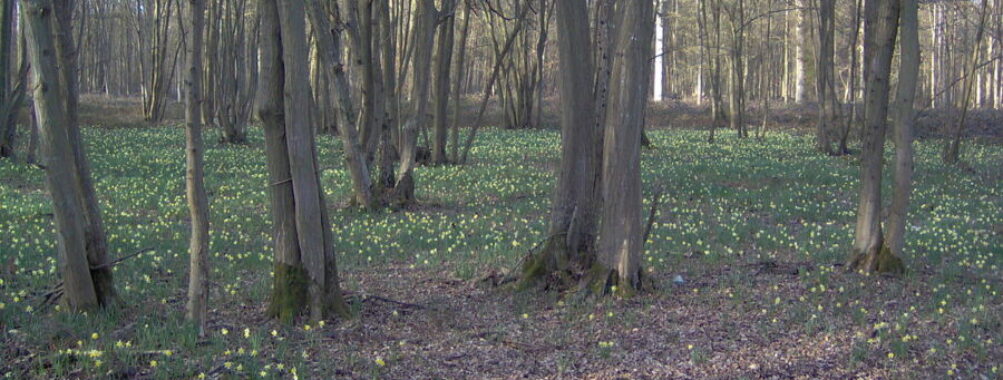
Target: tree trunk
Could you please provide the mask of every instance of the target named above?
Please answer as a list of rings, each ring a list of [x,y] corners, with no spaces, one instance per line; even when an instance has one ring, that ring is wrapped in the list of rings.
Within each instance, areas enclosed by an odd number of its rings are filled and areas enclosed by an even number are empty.
[[[205,334],[209,293],[208,283],[209,269],[209,203],[204,181],[204,162],[201,109],[202,87],[201,81],[202,69],[202,58],[205,0],[190,0],[188,9],[191,26],[187,34],[188,41],[187,45],[188,67],[185,80],[187,89],[185,109],[186,125],[186,190],[191,221],[191,231],[189,251],[190,257],[190,266],[187,311],[186,317],[198,326],[200,337]]]
[[[972,90],[975,83],[976,71],[979,66],[980,52],[979,45],[984,34],[986,21],[988,0],[983,0],[981,6],[980,17],[975,38],[972,48],[969,65],[970,69],[962,73],[964,76],[964,86],[960,101],[961,114],[952,133],[952,137],[946,145],[944,151],[942,158],[945,163],[952,164],[958,163],[960,159],[960,144],[964,129],[964,125],[971,102]]]
[[[340,290],[335,260],[323,194],[320,188],[313,132],[304,113],[297,109],[309,101],[310,93],[306,70],[307,56],[303,2],[291,0],[258,0],[261,14],[261,69],[257,105],[258,114],[264,124],[269,171],[276,252],[273,294],[268,314],[287,323],[307,308],[312,321],[322,320],[331,312],[346,317],[349,313]]]
[[[816,128],[816,148],[823,153],[834,156],[831,139],[831,129],[836,126],[838,105],[836,98],[833,69],[834,63],[834,36],[835,0],[819,0],[817,14],[817,31],[816,74],[816,95],[818,100],[819,112]]]
[[[641,221],[640,147],[649,90],[651,68],[649,57],[653,55],[652,44],[654,28],[653,5],[652,1],[642,1],[624,9],[622,19],[619,25],[611,84],[611,104],[605,127],[602,172],[602,185],[603,203],[598,242],[598,262],[591,274],[600,276],[593,279],[593,290],[620,290],[625,294],[641,289],[643,272],[640,266],[644,233]]]
[[[14,26],[15,0],[0,0],[0,110],[4,111],[0,115],[0,158],[14,157],[15,138],[17,130],[15,120],[10,116],[16,112],[16,108],[12,101],[12,92],[13,82],[17,78],[12,75]]]
[[[455,0],[443,0],[442,9],[445,19],[440,20],[435,58],[435,80],[433,95],[435,100],[434,119],[434,135],[432,141],[432,163],[436,165],[446,164],[448,160],[446,153],[448,119],[449,83],[453,51],[455,18],[454,14],[456,6]]]
[[[806,75],[806,68],[809,57],[807,50],[807,46],[809,39],[809,10],[805,0],[798,0],[796,4],[800,9],[795,11],[796,18],[795,35],[795,68],[794,72],[795,90],[794,102],[798,104],[804,104],[808,89]]]
[[[900,272],[904,270],[903,262],[885,247],[881,224],[881,187],[885,134],[887,126],[888,101],[890,74],[899,17],[899,0],[892,0],[885,2],[874,3],[868,2],[865,12],[865,38],[868,42],[867,64],[865,102],[865,124],[863,130],[863,143],[860,172],[861,176],[860,202],[858,208],[852,259],[849,268],[853,270],[868,272]]]
[[[77,50],[72,35],[72,17],[74,2],[70,0],[54,0],[53,5],[57,22],[54,27],[55,35],[55,50],[59,64],[60,87],[66,112],[66,126],[76,168],[78,193],[81,198],[86,222],[85,235],[87,242],[87,255],[92,267],[91,276],[93,277],[100,305],[109,305],[118,298],[113,285],[112,269],[108,266],[107,239],[88,160],[85,153],[79,123],[79,106]]]
[[[333,79],[336,98],[338,102],[338,109],[342,114],[343,123],[338,123],[341,127],[339,135],[342,141],[346,161],[353,183],[354,201],[362,207],[373,208],[377,206],[376,201],[372,193],[372,182],[365,153],[359,141],[356,126],[354,125],[355,115],[352,104],[349,84],[344,72],[344,67],[341,57],[340,31],[332,27],[326,12],[320,5],[317,0],[308,0],[307,4],[311,22],[316,32],[321,59],[329,77]]]
[[[581,57],[591,57],[592,53],[586,4],[578,0],[555,0],[558,40],[559,61],[558,84],[561,100],[561,163],[551,211],[551,219],[547,238],[540,251],[529,258],[523,270],[523,287],[543,281],[546,287],[566,288],[572,285],[595,264],[595,241],[597,233],[599,158],[599,135],[595,119],[593,83],[581,78],[592,78],[594,74],[593,60]]]
[[[900,62],[899,77],[896,101],[896,111],[894,137],[896,148],[893,195],[888,217],[888,234],[886,246],[894,256],[902,257],[905,244],[906,220],[912,187],[913,167],[913,127],[915,116],[914,107],[917,83],[919,79],[920,49],[918,31],[918,7],[917,0],[901,0],[900,19]]]
[[[423,129],[427,121],[430,67],[427,63],[431,61],[434,42],[435,23],[437,16],[434,0],[420,0],[419,8],[415,16],[414,29],[412,33],[414,54],[411,66],[414,73],[411,100],[412,113],[403,127],[401,139],[402,146],[400,160],[400,166],[395,187],[395,202],[400,206],[411,204],[415,202],[415,185],[413,177],[413,170],[416,163],[418,132]]]
[[[68,132],[70,123],[60,69],[66,70],[70,67],[59,65],[60,58],[57,51],[56,35],[53,31],[55,10],[51,0],[22,0],[21,4],[24,13],[32,75],[35,109],[42,135],[42,150],[45,157],[47,185],[54,204],[60,267],[65,295],[64,302],[71,310],[86,310],[105,305],[113,298],[113,290],[109,287],[111,278],[107,276],[108,284],[99,284],[100,279],[94,277],[96,267],[106,263],[92,261],[88,254],[88,223],[79,186],[81,182],[74,152],[72,138]]]

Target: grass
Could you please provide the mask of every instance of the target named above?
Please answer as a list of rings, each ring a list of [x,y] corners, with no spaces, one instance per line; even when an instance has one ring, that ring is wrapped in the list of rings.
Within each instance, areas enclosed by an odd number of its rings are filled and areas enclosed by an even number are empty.
[[[418,207],[406,212],[369,214],[346,208],[350,185],[336,138],[320,137],[322,179],[329,201],[345,289],[419,303],[421,310],[372,300],[353,304],[359,318],[316,326],[283,326],[262,317],[270,284],[271,255],[266,172],[260,131],[254,129],[248,147],[209,147],[206,158],[212,222],[212,334],[202,341],[183,320],[187,265],[187,212],[184,195],[183,130],[174,126],[138,129],[85,129],[85,137],[114,258],[147,248],[154,250],[115,267],[115,280],[125,306],[89,315],[66,314],[39,305],[39,296],[58,281],[51,209],[39,169],[2,160],[0,167],[0,378],[108,377],[177,378],[209,377],[320,378],[483,377],[614,377],[631,370],[654,377],[974,377],[999,378],[1003,275],[1003,147],[990,145],[968,145],[966,155],[974,171],[965,173],[939,163],[937,141],[918,142],[916,182],[905,259],[911,273],[899,278],[861,276],[842,272],[852,238],[857,184],[856,160],[817,155],[809,137],[777,133],[760,142],[724,136],[715,144],[705,143],[705,132],[660,129],[649,134],[658,149],[645,151],[642,166],[646,204],[658,188],[667,195],[644,251],[644,264],[659,284],[659,291],[636,299],[566,304],[549,296],[478,287],[471,281],[493,270],[509,269],[543,238],[559,143],[555,131],[484,131],[472,151],[469,167],[423,167],[416,171]],[[671,284],[676,273],[686,278],[683,285]]]

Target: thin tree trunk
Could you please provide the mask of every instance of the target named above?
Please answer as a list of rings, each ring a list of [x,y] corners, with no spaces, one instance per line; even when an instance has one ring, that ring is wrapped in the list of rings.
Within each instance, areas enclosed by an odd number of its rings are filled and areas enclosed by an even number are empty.
[[[208,280],[209,272],[209,203],[204,181],[204,162],[201,109],[202,87],[201,81],[202,69],[202,58],[205,0],[189,0],[189,15],[191,26],[187,33],[188,67],[185,80],[187,89],[185,109],[186,125],[186,191],[191,222],[191,231],[189,251],[190,257],[190,266],[187,311],[186,317],[198,327],[200,336],[205,335],[209,294]]]
[[[434,135],[432,140],[431,155],[432,163],[436,165],[442,165],[447,163],[446,149],[448,129],[449,77],[451,70],[453,51],[455,18],[454,14],[456,6],[455,0],[444,0],[442,4],[445,20],[440,20],[435,58],[435,79],[433,94],[435,100],[434,119]]]
[[[888,217],[888,234],[886,245],[893,255],[902,257],[905,244],[906,220],[912,187],[913,167],[913,127],[915,116],[914,107],[917,83],[919,79],[920,49],[918,31],[918,7],[917,0],[900,0],[902,4],[900,12],[900,50],[901,54],[898,86],[896,100],[896,111],[894,137],[896,148],[893,195]]]
[[[944,162],[950,164],[956,164],[960,159],[960,146],[961,140],[964,130],[964,125],[970,106],[972,93],[972,89],[975,83],[975,73],[979,66],[979,62],[980,52],[979,45],[984,34],[986,21],[988,1],[983,0],[981,6],[980,17],[970,59],[970,69],[963,73],[964,77],[964,86],[960,104],[961,114],[952,133],[952,137],[945,147],[944,152],[942,157]]]
[[[437,16],[434,0],[420,0],[419,9],[415,15],[414,28],[412,33],[414,52],[412,64],[412,69],[414,74],[411,99],[412,107],[412,113],[403,127],[401,139],[402,145],[399,170],[395,187],[395,202],[399,205],[407,205],[415,202],[415,187],[413,172],[417,157],[417,143],[419,131],[423,129],[427,121],[430,67],[427,63],[431,61],[434,42],[435,23]]]
[[[899,0],[892,0],[885,2],[875,3],[867,2],[865,29],[867,70],[866,75],[865,114],[865,124],[863,130],[863,143],[860,171],[861,180],[860,197],[850,269],[867,272],[901,272],[904,268],[901,260],[884,247],[884,238],[881,226],[881,186],[885,137],[887,125],[888,101],[890,74],[899,17]]]
[[[342,140],[346,161],[353,184],[354,201],[361,206],[371,208],[376,206],[372,191],[372,182],[364,151],[359,141],[356,127],[353,123],[355,119],[351,98],[351,91],[343,69],[344,68],[341,57],[340,31],[332,27],[326,13],[320,6],[317,0],[307,0],[309,17],[316,32],[321,59],[329,77],[333,79],[338,108],[342,113],[342,118],[345,122],[338,124],[342,126],[339,136]]]

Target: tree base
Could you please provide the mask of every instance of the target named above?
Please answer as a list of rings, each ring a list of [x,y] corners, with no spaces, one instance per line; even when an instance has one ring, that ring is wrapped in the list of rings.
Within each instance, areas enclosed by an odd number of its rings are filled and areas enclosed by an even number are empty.
[[[870,273],[880,273],[901,274],[905,272],[905,266],[903,261],[892,253],[887,247],[882,246],[880,249],[872,252],[864,252],[855,254],[848,267],[849,270]]]
[[[273,290],[270,305],[265,315],[276,319],[285,324],[292,324],[295,318],[306,308],[308,296],[308,274],[302,266],[293,266],[276,262],[273,283]]]

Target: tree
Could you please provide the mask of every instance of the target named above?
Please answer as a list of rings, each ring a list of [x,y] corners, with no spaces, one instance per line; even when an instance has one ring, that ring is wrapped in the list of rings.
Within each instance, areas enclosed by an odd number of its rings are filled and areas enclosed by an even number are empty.
[[[628,294],[641,288],[643,271],[640,267],[643,229],[641,222],[641,205],[640,148],[650,83],[649,79],[652,68],[648,60],[653,54],[654,16],[653,1],[643,1],[624,7],[622,18],[617,29],[616,47],[611,84],[611,106],[606,120],[603,152],[602,177],[603,204],[598,241],[598,264],[591,274],[600,276],[593,279],[594,290],[619,289]]]
[[[351,123],[355,118],[348,81],[344,72],[344,67],[341,57],[341,42],[340,31],[332,26],[325,10],[321,6],[317,0],[309,0],[307,3],[310,19],[315,31],[321,60],[327,73],[333,80],[335,96],[338,102],[338,109],[342,114],[343,123],[337,123],[340,127],[339,136],[342,140],[346,161],[353,183],[354,201],[364,207],[375,207],[376,200],[372,193],[372,182],[369,169],[364,150],[359,141],[356,126]]]
[[[881,2],[867,2],[865,12],[865,57],[867,68],[865,86],[863,140],[860,169],[860,197],[850,269],[867,272],[900,272],[904,270],[904,266],[900,258],[891,252],[885,244],[881,221],[881,186],[885,137],[887,125],[889,84],[894,47],[898,26],[900,6],[898,0],[892,0]]]
[[[319,177],[314,136],[306,114],[297,108],[309,103],[310,91],[307,75],[307,45],[304,4],[297,0],[259,0],[259,11],[261,15],[261,75],[256,106],[258,115],[264,126],[271,193],[271,203],[275,244],[275,265],[272,298],[267,314],[288,323],[306,308],[312,321],[322,320],[332,313],[342,316],[350,315],[340,289],[329,219]]]
[[[836,97],[834,67],[834,38],[835,0],[819,0],[817,12],[816,91],[819,107],[819,112],[816,129],[816,148],[823,153],[831,155],[836,154],[832,146],[831,129],[837,125],[840,106]]]
[[[399,205],[407,205],[415,202],[415,185],[413,175],[413,170],[416,165],[418,134],[427,124],[428,100],[430,76],[430,66],[426,63],[431,61],[434,40],[435,24],[438,12],[435,7],[434,0],[421,0],[413,22],[412,42],[413,54],[411,67],[414,75],[410,102],[412,110],[408,119],[403,127],[401,135],[401,147],[400,166],[394,190],[395,202]]]
[[[902,257],[905,244],[906,219],[912,188],[913,166],[913,126],[915,118],[914,105],[920,66],[920,49],[918,31],[918,0],[900,0],[902,4],[900,12],[900,63],[898,87],[895,105],[896,109],[894,139],[896,150],[893,194],[888,219],[888,235],[886,246],[894,256]]]
[[[187,90],[185,109],[186,127],[186,190],[191,221],[191,231],[189,251],[190,257],[190,268],[187,311],[187,318],[198,326],[200,335],[204,335],[209,294],[208,282],[209,270],[209,203],[204,181],[204,168],[201,106],[202,90],[201,86],[203,37],[205,6],[205,0],[189,0],[189,17],[191,26],[187,34],[187,50],[188,66],[185,79]]]
[[[26,62],[27,56],[22,51],[19,67],[14,67],[15,58],[13,46],[16,35],[14,26],[16,14],[15,9],[15,0],[0,0],[0,158],[15,156],[15,141],[17,133],[16,116],[24,98],[24,84],[28,66]]]
[[[560,65],[558,76],[561,101],[561,162],[550,215],[548,235],[540,250],[528,259],[523,269],[523,287],[543,281],[545,287],[567,287],[574,284],[595,262],[595,241],[597,230],[599,186],[600,142],[601,136],[596,122],[593,83],[581,79],[595,76],[593,60],[580,58],[592,56],[592,52],[586,3],[576,0],[555,0],[558,48]]]
[[[447,144],[448,124],[449,84],[453,52],[456,0],[444,0],[442,4],[443,19],[439,21],[437,43],[435,55],[435,79],[433,89],[433,95],[435,100],[433,125],[434,129],[431,151],[433,164],[440,165],[447,163],[446,144]]]
[[[42,145],[45,158],[47,186],[53,200],[60,268],[63,277],[64,303],[72,310],[85,310],[108,305],[115,299],[110,268],[102,252],[98,252],[92,244],[103,241],[103,236],[96,239],[94,227],[89,217],[82,185],[90,184],[89,173],[82,170],[76,152],[81,152],[79,134],[72,133],[74,119],[68,108],[67,96],[76,96],[75,92],[66,88],[66,79],[73,75],[65,72],[74,70],[61,54],[70,51],[55,29],[68,7],[65,2],[57,6],[50,0],[22,0],[21,5],[24,12],[28,53],[32,68],[33,95],[35,100],[35,111],[41,131]],[[70,24],[63,24],[58,27],[64,33]]]
[[[979,45],[984,35],[986,22],[988,0],[982,0],[980,15],[975,38],[972,48],[971,55],[968,64],[970,69],[964,72],[964,84],[959,106],[961,109],[961,114],[952,133],[951,138],[945,146],[942,158],[945,163],[952,164],[958,163],[960,159],[960,144],[968,111],[970,106],[973,87],[976,82],[976,77],[975,73],[979,65],[979,59],[981,51]]]

